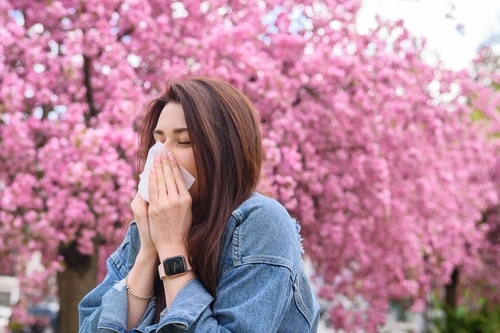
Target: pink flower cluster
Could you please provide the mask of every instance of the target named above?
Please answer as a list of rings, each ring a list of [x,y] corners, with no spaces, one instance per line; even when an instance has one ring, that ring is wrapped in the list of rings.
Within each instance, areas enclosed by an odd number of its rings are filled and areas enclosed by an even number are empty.
[[[456,267],[471,281],[477,281],[500,248],[489,240],[499,224],[490,212],[488,224],[481,222],[484,214],[498,209],[498,195],[496,143],[491,137],[498,129],[499,95],[488,85],[499,80],[487,67],[476,75],[427,64],[420,58],[426,42],[412,37],[401,22],[379,21],[377,27],[364,35],[356,32],[356,16],[361,0],[297,1],[187,1],[168,3],[152,0],[124,1],[108,0],[32,2],[0,0],[0,155],[0,257],[2,269],[23,275],[22,266],[39,250],[47,273],[29,293],[34,296],[45,287],[52,273],[65,267],[61,249],[75,244],[80,254],[89,255],[98,251],[96,244],[103,242],[101,262],[122,236],[123,226],[131,216],[129,206],[137,183],[135,130],[145,103],[170,78],[185,75],[206,75],[228,81],[243,91],[260,111],[266,156],[262,189],[276,196],[301,221],[306,253],[313,263],[320,296],[329,302],[331,324],[337,328],[372,328],[383,323],[390,300],[407,300],[418,312],[430,291],[445,285]],[[486,283],[498,283],[496,276]],[[482,117],[474,117],[479,109]]]

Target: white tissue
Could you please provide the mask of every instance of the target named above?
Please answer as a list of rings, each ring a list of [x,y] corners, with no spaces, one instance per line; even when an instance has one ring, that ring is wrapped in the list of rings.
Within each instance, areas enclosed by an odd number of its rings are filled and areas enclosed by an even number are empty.
[[[149,202],[149,175],[152,168],[155,157],[160,156],[165,151],[168,155],[172,155],[164,146],[159,140],[149,150],[144,169],[140,176],[138,187],[139,192],[141,196],[145,201]],[[178,165],[181,173],[188,189],[191,187],[195,180],[195,178],[184,168],[179,164]]]

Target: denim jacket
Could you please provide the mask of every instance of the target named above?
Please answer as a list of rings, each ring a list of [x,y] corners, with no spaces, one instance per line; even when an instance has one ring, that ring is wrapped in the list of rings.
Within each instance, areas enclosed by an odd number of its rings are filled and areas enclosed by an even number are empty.
[[[260,333],[275,332],[289,332],[298,333],[317,332],[320,310],[319,305],[311,289],[305,273],[298,225],[281,204],[258,193],[255,193],[234,211],[229,219],[223,236],[221,254],[218,269],[218,282],[215,298],[210,294],[196,278],[187,283],[178,293],[170,307],[161,313],[159,323],[154,323],[155,301],[152,297],[140,322],[136,328],[127,331],[127,293],[124,279],[133,266],[140,244],[137,226],[132,222],[121,245],[107,260],[107,275],[101,283],[81,300],[79,307],[79,332],[162,332],[166,333],[181,332],[256,332]]]

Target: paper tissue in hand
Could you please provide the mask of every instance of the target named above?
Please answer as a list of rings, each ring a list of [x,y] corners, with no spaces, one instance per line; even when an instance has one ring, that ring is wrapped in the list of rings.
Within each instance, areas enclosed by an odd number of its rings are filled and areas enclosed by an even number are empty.
[[[168,155],[172,155],[164,146],[159,140],[151,147],[148,153],[143,172],[140,174],[140,178],[138,188],[139,192],[141,196],[145,201],[149,202],[149,175],[151,170],[153,166],[154,159],[159,156],[165,151]],[[179,164],[178,165],[181,173],[188,189],[191,187],[195,180],[195,178],[184,168]]]

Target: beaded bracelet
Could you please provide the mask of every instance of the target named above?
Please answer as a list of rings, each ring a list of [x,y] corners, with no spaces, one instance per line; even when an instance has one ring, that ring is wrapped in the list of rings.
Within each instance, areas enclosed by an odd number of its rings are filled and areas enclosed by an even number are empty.
[[[143,300],[147,300],[151,299],[154,295],[154,289],[152,294],[146,297],[138,295],[132,292],[132,291],[129,285],[128,284],[128,274],[127,277],[125,279],[125,287],[128,293],[132,296],[139,299]]]

